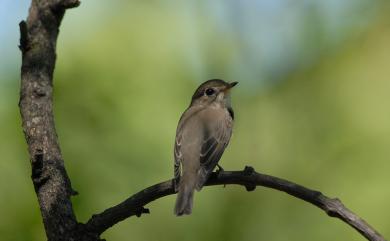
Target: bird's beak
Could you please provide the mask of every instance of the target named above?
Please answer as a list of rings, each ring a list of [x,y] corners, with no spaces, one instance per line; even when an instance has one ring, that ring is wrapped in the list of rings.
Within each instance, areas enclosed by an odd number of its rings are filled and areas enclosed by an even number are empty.
[[[231,82],[231,84],[230,82],[226,88],[225,88],[224,92],[227,92],[231,89],[236,85],[239,83],[237,82]]]
[[[230,89],[237,85],[239,83],[235,81],[236,82],[233,82],[229,83],[229,85],[228,89]]]

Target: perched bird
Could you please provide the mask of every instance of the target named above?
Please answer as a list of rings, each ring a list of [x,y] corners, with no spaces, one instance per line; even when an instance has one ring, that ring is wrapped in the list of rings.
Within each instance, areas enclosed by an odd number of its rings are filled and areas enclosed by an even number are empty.
[[[216,166],[229,142],[232,132],[234,113],[230,103],[230,91],[238,82],[228,83],[219,79],[213,79],[205,82],[199,86],[193,95],[191,103],[187,109],[182,115],[178,124],[174,149],[174,163],[175,189],[178,193],[174,210],[175,215],[179,216],[191,213],[193,204],[193,197],[195,189],[199,191],[201,189]]]

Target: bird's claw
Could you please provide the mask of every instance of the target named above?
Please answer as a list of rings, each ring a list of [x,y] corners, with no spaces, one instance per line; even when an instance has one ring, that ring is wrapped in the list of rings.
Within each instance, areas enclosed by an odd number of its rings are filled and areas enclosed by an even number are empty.
[[[217,165],[218,169],[216,171],[217,177],[220,177],[224,171],[224,170],[218,163]],[[226,184],[224,184],[223,186],[225,189],[226,185]]]
[[[217,165],[218,169],[217,172],[219,173],[224,171],[224,169],[222,168],[223,167],[218,164]]]

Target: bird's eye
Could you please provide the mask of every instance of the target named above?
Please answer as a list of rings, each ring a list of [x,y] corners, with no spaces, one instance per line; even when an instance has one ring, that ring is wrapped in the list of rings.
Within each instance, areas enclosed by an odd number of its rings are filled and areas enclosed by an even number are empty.
[[[206,89],[205,94],[206,92],[206,95],[210,96],[214,94],[215,92],[215,90],[211,88],[207,88],[209,89]]]

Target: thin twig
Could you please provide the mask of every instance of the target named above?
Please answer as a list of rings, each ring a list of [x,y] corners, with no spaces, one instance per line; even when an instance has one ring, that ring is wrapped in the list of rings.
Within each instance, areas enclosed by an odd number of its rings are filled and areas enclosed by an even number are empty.
[[[249,191],[253,191],[258,186],[268,187],[274,189],[284,192],[314,205],[325,211],[331,217],[335,217],[340,219],[355,229],[370,241],[385,241],[385,239],[373,228],[362,219],[344,206],[340,200],[327,197],[320,192],[313,190],[283,179],[255,172],[252,167],[247,167],[242,171],[222,171],[212,174],[206,184],[207,186],[218,185],[236,184],[244,186]],[[93,215],[87,223],[86,227],[89,231],[100,234],[112,226],[121,221],[132,216],[140,216],[144,213],[149,213],[148,209],[144,208],[145,205],[155,200],[168,195],[175,194],[173,186],[173,179],[156,184],[145,189],[133,195],[121,203],[106,210],[99,214]]]

